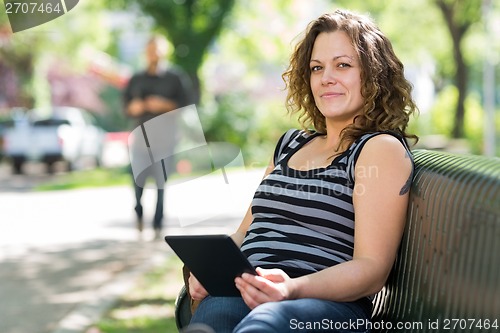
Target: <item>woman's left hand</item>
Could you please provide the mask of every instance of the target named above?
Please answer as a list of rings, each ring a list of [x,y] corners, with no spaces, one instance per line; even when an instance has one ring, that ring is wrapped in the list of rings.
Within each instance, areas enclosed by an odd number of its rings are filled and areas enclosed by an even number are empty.
[[[292,295],[293,280],[283,271],[279,269],[268,269],[256,268],[258,275],[252,275],[245,272],[242,276],[235,279],[236,286],[240,292],[245,303],[252,309],[261,304],[272,301],[281,301],[286,299],[290,299],[290,295]]]

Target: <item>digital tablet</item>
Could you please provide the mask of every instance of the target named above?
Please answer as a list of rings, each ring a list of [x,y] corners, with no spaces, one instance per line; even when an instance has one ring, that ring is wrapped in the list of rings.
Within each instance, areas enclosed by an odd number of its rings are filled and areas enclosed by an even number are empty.
[[[256,275],[255,269],[249,262],[235,243],[228,235],[166,235],[165,241],[204,287],[211,296],[241,296],[235,285],[234,280],[237,276],[241,276],[244,272]]]

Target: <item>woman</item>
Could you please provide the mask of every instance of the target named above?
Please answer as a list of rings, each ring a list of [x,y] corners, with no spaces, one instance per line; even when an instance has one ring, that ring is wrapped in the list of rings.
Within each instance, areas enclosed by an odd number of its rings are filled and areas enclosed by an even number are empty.
[[[405,132],[411,114],[417,110],[411,96],[411,85],[404,77],[403,66],[394,53],[390,42],[369,18],[338,9],[335,13],[324,15],[310,23],[305,35],[293,52],[289,67],[283,76],[288,88],[288,109],[299,114],[304,129],[287,131],[279,141],[273,159],[242,223],[232,238],[257,269],[259,276],[244,274],[234,280],[242,298],[210,297],[193,275],[189,279],[189,290],[192,298],[201,302],[190,323],[204,323],[219,332],[355,331],[364,332],[370,329],[371,299],[384,285],[394,262],[403,231],[413,168],[413,162],[406,143],[408,137],[417,138]]]

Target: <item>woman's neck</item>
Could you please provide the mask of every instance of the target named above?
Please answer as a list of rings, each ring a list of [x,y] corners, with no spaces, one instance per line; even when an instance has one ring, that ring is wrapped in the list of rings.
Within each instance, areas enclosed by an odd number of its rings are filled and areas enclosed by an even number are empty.
[[[339,120],[333,121],[326,121],[326,129],[325,144],[327,148],[328,146],[336,152],[338,152],[347,147],[341,147],[341,135],[343,130],[348,126],[354,123],[354,118],[341,122],[337,121]]]

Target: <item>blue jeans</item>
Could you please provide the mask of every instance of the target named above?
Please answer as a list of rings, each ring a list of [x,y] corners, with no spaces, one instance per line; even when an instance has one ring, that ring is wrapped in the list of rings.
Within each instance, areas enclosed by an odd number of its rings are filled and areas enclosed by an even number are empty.
[[[212,297],[208,296],[200,304],[192,318],[191,323],[203,323],[213,328],[216,333],[264,333],[307,332],[369,332],[369,325],[371,310],[368,300],[343,303],[317,299],[303,299],[264,303],[251,311],[240,297]]]

